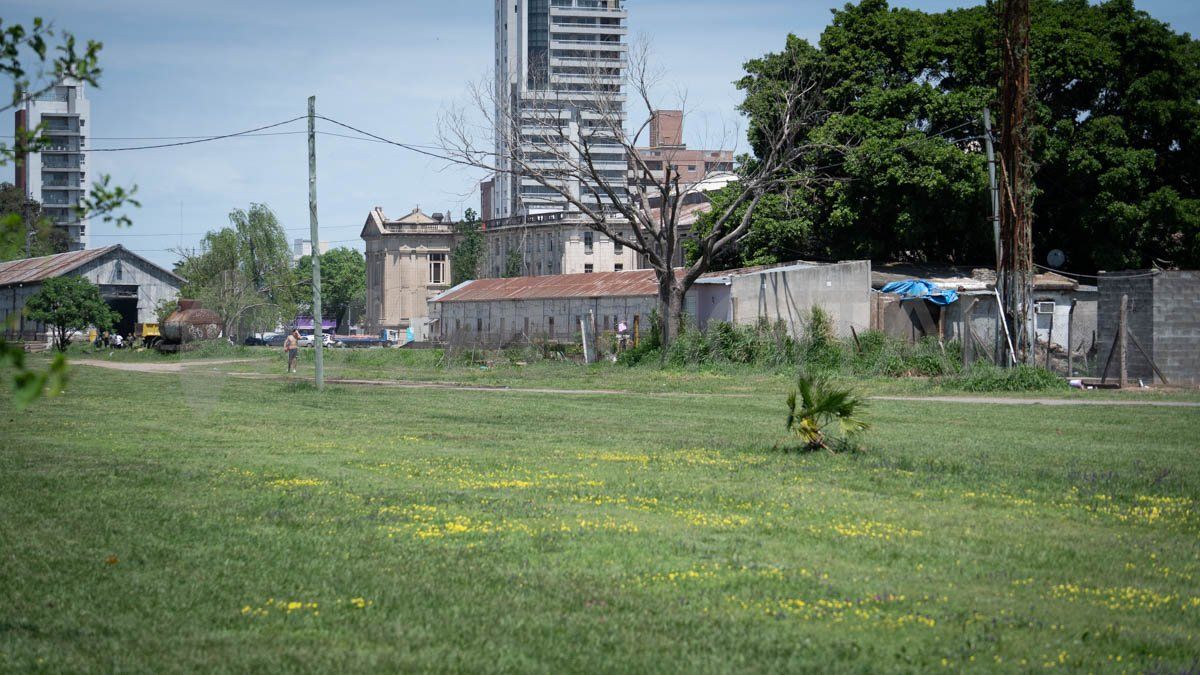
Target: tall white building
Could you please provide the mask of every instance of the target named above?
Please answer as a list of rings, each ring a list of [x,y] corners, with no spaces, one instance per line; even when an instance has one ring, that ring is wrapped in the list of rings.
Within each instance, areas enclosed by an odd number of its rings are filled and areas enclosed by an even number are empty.
[[[594,129],[589,126],[606,111],[615,111],[624,120],[623,72],[627,64],[627,15],[623,0],[496,0],[496,71],[497,125],[504,120],[519,120],[519,134],[496,129],[496,157],[502,168],[511,168],[511,157],[518,152],[528,161],[561,162],[547,154],[547,142],[557,131],[548,132],[547,123],[557,123],[576,139],[581,132],[592,134],[593,155],[608,184],[625,190],[628,166],[623,147],[614,140],[611,144],[597,143]],[[490,212],[483,217],[490,220],[567,210],[563,196],[529,178],[500,172],[496,177]],[[576,194],[588,187],[571,180],[565,186]],[[612,145],[611,152],[605,151],[604,145]]]
[[[90,186],[86,149],[89,145],[90,104],[85,96],[84,83],[64,80],[42,94],[26,99],[15,113],[17,133],[43,125],[41,134],[47,142],[40,152],[29,153],[18,159],[16,167],[16,186],[24,191],[25,195],[40,202],[45,216],[63,229],[70,243],[70,251],[88,248],[89,238],[86,219],[80,219],[75,211]]]
[[[313,251],[312,241],[310,239],[296,238],[293,244],[293,262],[298,262],[301,258],[312,255]],[[319,241],[319,250],[321,256],[329,252],[329,241]]]

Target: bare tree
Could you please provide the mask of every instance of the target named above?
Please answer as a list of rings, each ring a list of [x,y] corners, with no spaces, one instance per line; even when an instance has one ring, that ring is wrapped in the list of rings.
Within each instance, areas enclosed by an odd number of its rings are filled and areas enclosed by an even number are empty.
[[[764,140],[760,156],[740,162],[735,196],[712,220],[711,230],[698,235],[695,261],[680,267],[683,238],[691,232],[683,221],[685,200],[699,189],[700,181],[684,182],[678,167],[667,157],[660,169],[651,167],[637,149],[644,144],[656,107],[653,96],[661,77],[650,65],[648,45],[643,42],[631,48],[629,58],[599,63],[570,79],[584,84],[582,90],[614,94],[583,96],[567,85],[546,84],[537,91],[510,92],[490,82],[471,87],[467,106],[445,113],[438,128],[442,151],[452,162],[533,181],[577,211],[583,224],[641,255],[657,277],[660,330],[665,345],[675,337],[682,321],[685,294],[695,281],[711,269],[714,259],[748,232],[756,207],[765,193],[782,192],[815,179],[813,172],[798,170],[806,156],[818,148],[807,140],[807,132],[827,119],[821,80],[799,64],[789,70],[796,75],[775,91],[772,114],[763,116],[769,122],[757,129]],[[631,97],[638,119],[628,121],[621,90]],[[516,148],[502,156],[499,148]],[[615,172],[614,158],[624,166]],[[481,115],[486,123],[471,122]]]

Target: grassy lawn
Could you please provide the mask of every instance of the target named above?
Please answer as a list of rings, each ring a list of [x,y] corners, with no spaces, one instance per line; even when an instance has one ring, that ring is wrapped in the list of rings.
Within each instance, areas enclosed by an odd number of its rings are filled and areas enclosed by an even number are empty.
[[[642,393],[736,394],[745,395],[765,391],[782,391],[795,384],[791,369],[771,371],[736,363],[685,368],[660,368],[656,365],[630,367],[606,362],[591,365],[538,359],[518,360],[493,351],[478,363],[446,360],[440,350],[374,349],[328,349],[323,353],[327,378],[452,383],[474,386],[592,390],[600,389]],[[1019,398],[1058,398],[1131,400],[1200,401],[1200,389],[1156,386],[1148,389],[1078,391],[1066,388],[1055,391],[972,393],[933,377],[879,377],[853,379],[853,384],[860,392],[871,395],[955,396],[999,396]],[[215,346],[198,352],[164,355],[151,350],[103,350],[75,347],[70,357],[113,361],[162,363],[237,359],[245,362],[223,365],[223,371],[283,375],[286,361],[280,348]],[[300,355],[301,376],[311,377],[315,350],[302,348]]]
[[[638,391],[612,396],[334,387],[320,395],[301,381],[230,379],[206,367],[162,375],[75,368],[69,392],[19,413],[0,395],[0,671],[604,671],[627,672],[1026,670],[1173,672],[1197,667],[1200,650],[1200,409],[992,406],[876,401],[870,407],[869,453],[851,457],[779,452],[787,376],[504,365],[505,382]],[[352,354],[331,357],[331,375],[489,382],[501,368],[443,370],[426,361],[390,363]],[[718,391],[752,396],[715,398],[662,397],[664,391]],[[261,358],[246,370],[283,370],[279,362]]]

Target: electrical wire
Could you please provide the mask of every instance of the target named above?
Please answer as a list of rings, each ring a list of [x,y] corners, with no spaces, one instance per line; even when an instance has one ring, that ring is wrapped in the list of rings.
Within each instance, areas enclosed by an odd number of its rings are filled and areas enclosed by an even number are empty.
[[[1070,277],[1077,277],[1091,279],[1117,280],[1147,278],[1158,276],[1160,271],[1155,271],[1144,273],[1129,275],[1114,275],[1110,274],[1100,275],[1091,275],[1079,273],[1074,273],[1062,271],[1042,265],[1034,263],[1034,267],[1057,274]]]
[[[143,150],[182,146],[208,142],[252,134],[260,131],[286,125],[303,119],[307,116],[299,116],[288,120],[243,131],[233,133],[214,136],[195,138],[197,139],[168,143],[151,145],[110,148],[80,148],[77,152],[113,152]]]
[[[316,118],[321,119],[355,132],[369,137],[378,141],[406,149],[429,157],[454,162],[454,159],[422,148],[436,148],[436,146],[419,146],[411,144],[398,142],[357,128],[350,125],[328,117],[317,115]]]

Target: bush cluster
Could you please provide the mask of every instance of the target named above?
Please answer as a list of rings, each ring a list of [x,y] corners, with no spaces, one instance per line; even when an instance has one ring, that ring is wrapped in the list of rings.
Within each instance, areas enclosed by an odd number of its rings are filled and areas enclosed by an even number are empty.
[[[1068,384],[1058,375],[1039,367],[1021,364],[1009,369],[999,368],[988,363],[977,363],[967,372],[958,377],[949,379],[944,382],[946,386],[972,392],[1013,392],[1038,391],[1068,388]]]
[[[692,327],[685,327],[665,352],[652,335],[637,348],[621,353],[617,362],[632,365],[640,363],[660,363],[676,367],[742,364],[763,368],[790,371],[800,367],[814,373],[873,376],[947,376],[962,372],[961,349],[953,342],[944,348],[932,337],[912,345],[878,331],[868,331],[858,334],[857,339],[838,339],[834,334],[833,323],[828,314],[819,308],[814,308],[802,330],[803,338],[793,338],[784,322],[761,322],[756,325],[711,324],[704,333]]]

